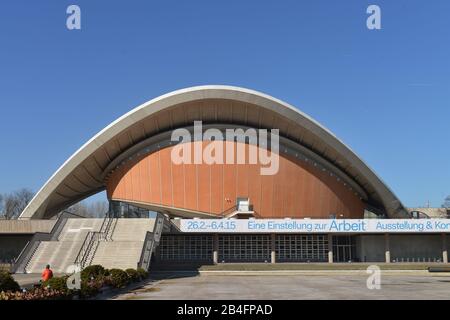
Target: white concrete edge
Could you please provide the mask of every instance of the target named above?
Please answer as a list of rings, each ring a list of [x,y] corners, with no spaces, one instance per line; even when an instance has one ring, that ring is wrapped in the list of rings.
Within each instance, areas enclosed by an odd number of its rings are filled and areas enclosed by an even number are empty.
[[[312,131],[320,136],[320,132],[314,132],[318,129],[324,132],[337,143],[334,147],[341,147],[341,154],[346,151],[368,170],[367,172],[377,179],[384,191],[380,190],[380,186],[374,186],[382,200],[385,196],[385,192],[403,207],[400,201],[388,187],[364,161],[356,155],[354,151],[335,136],[332,132],[304,113],[287,103],[271,96],[257,91],[238,87],[222,85],[207,85],[187,88],[174,91],[155,98],[135,108],[119,118],[103,129],[82,146],[70,157],[64,163],[48,180],[42,187],[21,214],[19,219],[39,218],[36,213],[44,206],[46,201],[61,183],[84,161],[108,141],[135,123],[155,113],[173,105],[201,99],[216,98],[227,98],[258,105],[283,115]],[[304,119],[292,119],[293,114],[299,116]],[[370,177],[366,177],[369,181],[374,182]]]

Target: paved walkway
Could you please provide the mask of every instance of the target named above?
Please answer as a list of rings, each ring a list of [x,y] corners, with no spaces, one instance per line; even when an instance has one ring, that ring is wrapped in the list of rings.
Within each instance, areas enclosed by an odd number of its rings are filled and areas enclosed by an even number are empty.
[[[41,279],[41,274],[33,273],[29,274],[14,274],[13,276],[20,286],[24,288],[32,288],[34,284],[38,284]],[[60,276],[60,274],[55,274],[55,276]]]
[[[366,283],[368,275],[359,273],[349,274],[330,273],[294,275],[285,274],[281,275],[216,275],[206,274],[187,276],[173,274],[164,279],[158,280],[131,292],[116,296],[115,299],[130,300],[179,299],[183,300],[222,299],[228,300],[239,299],[385,299],[450,299],[450,274],[416,274],[412,273],[382,274],[380,290],[368,290]]]

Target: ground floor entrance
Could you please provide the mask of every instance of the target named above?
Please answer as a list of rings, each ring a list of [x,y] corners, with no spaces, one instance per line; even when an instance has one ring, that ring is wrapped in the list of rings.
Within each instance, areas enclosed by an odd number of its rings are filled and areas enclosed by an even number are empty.
[[[334,236],[330,239],[329,235],[323,234],[314,235],[308,234],[279,234],[275,235],[265,234],[231,234],[217,235],[205,234],[201,235],[195,234],[190,235],[182,234],[163,234],[157,254],[160,262],[213,262],[215,246],[219,263],[236,262],[271,262],[273,253],[277,262],[328,262],[331,247],[335,262],[342,262],[357,261],[356,252],[356,240],[354,236]]]
[[[333,236],[332,240],[333,253],[333,257],[335,262],[356,262],[360,260],[357,255],[356,250],[356,236],[349,236],[346,235],[342,236]]]
[[[171,233],[163,235],[155,257],[159,262],[174,263],[199,262],[214,263],[222,263],[257,262],[262,263],[303,262],[307,263],[324,262],[342,263],[355,262],[385,262],[389,263],[410,262],[448,262],[447,252],[448,246],[445,234],[399,235],[380,234],[376,235],[359,235],[345,234],[341,235],[323,234],[241,234],[237,233],[227,234],[204,234]]]

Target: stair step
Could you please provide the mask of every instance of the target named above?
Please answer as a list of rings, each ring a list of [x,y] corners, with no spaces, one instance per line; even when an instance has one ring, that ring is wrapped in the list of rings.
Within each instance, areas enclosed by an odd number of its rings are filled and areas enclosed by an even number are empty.
[[[100,264],[106,268],[118,268],[122,269],[133,268],[137,268],[137,265],[140,259],[144,243],[144,241],[114,241],[112,242],[100,242],[93,260],[92,263],[94,265]]]
[[[141,256],[144,243],[147,232],[152,232],[154,228],[155,219],[116,219],[111,225],[112,230],[111,241],[100,241],[91,264],[100,264],[107,268],[118,268],[123,269],[132,268],[136,268]],[[70,265],[73,265],[78,254],[89,232],[99,232],[103,223],[104,219],[86,219],[68,219],[64,227],[59,236],[58,241],[44,241],[40,243],[36,251],[30,260],[26,268],[26,273],[41,273],[48,263],[55,273],[65,273]]]

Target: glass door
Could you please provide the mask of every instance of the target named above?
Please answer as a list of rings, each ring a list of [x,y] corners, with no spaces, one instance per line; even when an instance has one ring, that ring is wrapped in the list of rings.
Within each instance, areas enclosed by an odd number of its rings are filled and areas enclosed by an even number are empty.
[[[356,244],[354,236],[350,236],[344,235],[346,236],[333,236],[333,257],[335,262],[354,262],[356,259]]]

